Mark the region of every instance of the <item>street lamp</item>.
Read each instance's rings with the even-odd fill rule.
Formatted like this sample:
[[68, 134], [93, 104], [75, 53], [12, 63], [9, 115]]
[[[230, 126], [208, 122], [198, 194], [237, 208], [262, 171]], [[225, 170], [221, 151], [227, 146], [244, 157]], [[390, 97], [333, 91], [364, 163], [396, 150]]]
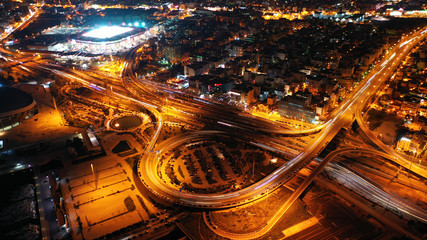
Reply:
[[95, 183], [95, 189], [97, 189], [96, 176], [95, 177], [94, 167], [92, 163], [91, 164], [91, 169], [92, 173]]
[[273, 158], [273, 160], [272, 158], [270, 162], [273, 164], [275, 164], [277, 162], [277, 158]]

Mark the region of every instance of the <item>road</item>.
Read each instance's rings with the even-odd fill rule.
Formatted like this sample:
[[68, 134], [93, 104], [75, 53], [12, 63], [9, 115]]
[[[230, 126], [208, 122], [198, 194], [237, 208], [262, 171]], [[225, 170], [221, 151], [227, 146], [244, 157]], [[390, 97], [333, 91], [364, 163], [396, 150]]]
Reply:
[[204, 213], [204, 217], [205, 223], [214, 233], [223, 237], [234, 239], [254, 239], [262, 236], [270, 231], [284, 215], [286, 212], [299, 197], [315, 178], [331, 160], [341, 153], [341, 150], [335, 151], [327, 155], [305, 180], [298, 187], [284, 203], [272, 218], [268, 220], [267, 224], [258, 230], [254, 232], [243, 234], [239, 234], [227, 232], [222, 230], [218, 228], [213, 228], [206, 219], [206, 213]]
[[360, 153], [378, 155], [387, 159], [391, 159], [386, 153], [375, 150], [368, 149], [348, 148], [342, 148], [329, 153], [323, 160], [317, 159], [320, 163], [295, 191], [291, 195], [277, 212], [267, 223], [265, 226], [254, 232], [244, 234], [230, 233], [218, 228], [213, 228], [204, 214], [205, 224], [215, 233], [223, 237], [234, 239], [253, 239], [262, 236], [272, 229], [276, 224], [284, 215], [289, 208], [298, 198], [306, 188], [323, 169], [330, 175], [338, 180], [341, 184], [374, 203], [375, 203], [388, 209], [397, 211], [406, 217], [406, 219], [411, 219], [427, 223], [427, 211], [393, 194], [387, 192], [380, 186], [368, 180], [356, 173], [349, 170], [343, 166], [336, 162], [329, 162], [333, 159], [340, 155], [348, 153]]
[[323, 179], [323, 181], [319, 182], [320, 185], [336, 193], [341, 197], [351, 204], [356, 206], [373, 217], [378, 220], [386, 226], [390, 227], [389, 228], [401, 233], [411, 239], [417, 240], [421, 240], [421, 238], [408, 231], [398, 223], [391, 219], [386, 215], [372, 208], [372, 206], [359, 198], [354, 194], [352, 192], [342, 188], [338, 186], [333, 182]]
[[211, 122], [217, 125], [219, 124], [223, 126], [229, 127], [231, 131], [242, 130], [257, 134], [260, 133], [288, 135], [308, 135], [316, 133], [326, 126], [329, 122], [320, 125], [315, 127], [303, 128], [304, 123], [300, 123], [301, 129], [290, 129], [288, 125], [277, 122], [271, 125], [271, 121], [253, 115], [242, 111], [238, 108], [217, 103], [210, 100], [190, 95], [175, 89], [172, 89], [161, 84], [158, 84], [145, 80], [138, 79], [134, 73], [135, 63], [138, 47], [134, 47], [126, 56], [122, 73], [123, 81], [123, 85], [137, 97], [156, 105], [161, 106], [163, 110], [168, 107], [178, 109], [182, 114], [192, 115], [196, 117], [203, 118], [203, 122]]
[[[339, 182], [360, 195], [374, 203], [382, 206], [385, 208], [393, 209], [399, 212], [407, 218], [427, 223], [427, 211], [390, 192], [385, 191], [381, 186], [374, 182], [367, 179], [359, 174], [349, 170], [337, 162], [332, 162], [325, 166], [325, 171], [330, 175], [336, 178], [339, 178]], [[394, 157], [386, 153], [380, 151], [369, 149], [347, 148], [343, 148], [330, 153], [327, 157], [331, 158], [348, 153], [358, 153], [381, 156], [386, 159], [392, 160]]]
[[381, 72], [378, 72], [377, 83], [373, 85], [369, 93], [371, 94], [360, 100], [365, 102], [365, 104], [360, 104], [357, 109], [355, 116], [358, 124], [363, 133], [376, 145], [390, 156], [392, 161], [409, 170], [427, 179], [427, 168], [413, 163], [377, 138], [373, 132], [369, 130], [368, 124], [364, 121], [362, 113], [366, 107], [366, 103], [368, 102], [370, 97], [374, 95], [378, 91], [384, 87], [385, 81], [391, 77], [400, 63], [407, 55], [413, 47], [417, 45], [422, 40], [424, 39], [427, 31], [426, 28], [419, 30], [409, 36], [402, 36], [400, 44], [395, 47], [395, 51], [388, 53], [394, 57], [386, 60], [386, 64], [382, 63], [381, 65]]
[[411, 219], [426, 223], [427, 223], [427, 211], [421, 208], [394, 194], [389, 193], [385, 191], [378, 185], [347, 169], [345, 167], [335, 163], [336, 164], [331, 164], [325, 167], [327, 174], [334, 178], [338, 181], [344, 186], [352, 190], [372, 202], [392, 211], [395, 211], [399, 216], [399, 213], [407, 219]]
[[[281, 127], [272, 126], [271, 122], [251, 116], [233, 108], [226, 108], [219, 104], [185, 94], [174, 90], [170, 91], [161, 86], [143, 83], [134, 76], [132, 63], [136, 49], [128, 54], [123, 71], [122, 85], [135, 96], [131, 97], [118, 92], [111, 92], [116, 96], [136, 103], [146, 108], [155, 115], [157, 129], [147, 148], [143, 157], [138, 163], [138, 174], [148, 188], [157, 195], [175, 203], [193, 207], [206, 208], [222, 208], [244, 204], [257, 199], [280, 186], [320, 153], [342, 128], [348, 128], [355, 118], [360, 121], [359, 125], [364, 126], [361, 115], [362, 110], [369, 100], [384, 84], [403, 58], [407, 56], [412, 48], [427, 36], [427, 28], [423, 28], [404, 38], [386, 54], [384, 60], [373, 69], [370, 73], [331, 116], [330, 120], [315, 129], [301, 130], [291, 130]], [[201, 194], [183, 192], [173, 189], [162, 181], [157, 173], [158, 154], [189, 141], [201, 140], [242, 134], [242, 132], [253, 133], [276, 133], [292, 135], [318, 133], [314, 141], [294, 158], [263, 179], [246, 188], [231, 193]], [[163, 126], [162, 110], [159, 106], [164, 106], [165, 102], [169, 106], [189, 112], [197, 117], [208, 118], [210, 122], [230, 129], [231, 134], [218, 131], [204, 131], [192, 133], [169, 139], [155, 146]], [[411, 164], [394, 151], [383, 147], [379, 140], [370, 136], [373, 141], [391, 156], [400, 164], [423, 176], [427, 176], [426, 170]], [[387, 204], [390, 204], [391, 196], [385, 195], [374, 188], [366, 186], [366, 182], [356, 176], [351, 176], [353, 187], [366, 191], [381, 197], [375, 200], [384, 203], [384, 198], [388, 198]], [[44, 68], [64, 77], [78, 81], [87, 86], [91, 86], [93, 80], [87, 80], [83, 75], [56, 69], [51, 66]], [[405, 205], [398, 199], [393, 198], [393, 206], [417, 219], [425, 220], [415, 213], [417, 210]], [[273, 148], [254, 138], [250, 143], [269, 150]], [[326, 169], [337, 176], [344, 174], [340, 166]], [[279, 146], [274, 146], [275, 151], [282, 151]], [[305, 190], [305, 185], [301, 185], [301, 191]], [[171, 92], [169, 96], [164, 92]]]
[[30, 13], [27, 19], [21, 23], [10, 32], [8, 34], [1, 36], [0, 41], [0, 43], [2, 43], [8, 39], [14, 32], [24, 28], [28, 26], [28, 24], [40, 14], [41, 8], [42, 7], [37, 7], [35, 10], [35, 12], [30, 11]]
[[363, 110], [359, 109], [356, 114], [356, 119], [359, 126], [363, 133], [376, 145], [390, 156], [391, 156], [390, 160], [407, 169], [427, 179], [427, 169], [426, 167], [413, 162], [409, 160], [404, 156], [400, 154], [392, 148], [383, 143], [380, 139], [378, 139], [372, 131], [370, 131], [368, 124], [363, 120], [362, 111]]
[[[312, 144], [309, 144], [307, 148], [293, 159], [260, 181], [244, 189], [230, 193], [218, 194], [199, 194], [187, 193], [183, 194], [178, 191], [172, 189], [168, 189], [159, 178], [156, 173], [156, 167], [157, 157], [152, 153], [144, 158], [139, 169], [144, 181], [150, 181], [149, 188], [154, 190], [157, 195], [162, 196], [174, 202], [193, 207], [208, 208], [221, 208], [240, 205], [264, 196], [267, 191], [271, 191], [278, 187], [291, 177], [307, 163], [315, 158], [332, 139], [343, 127], [348, 127], [353, 121], [357, 108], [367, 102], [382, 85], [393, 71], [403, 57], [407, 55], [413, 47], [426, 37], [427, 33], [427, 28], [423, 28], [402, 40], [387, 54], [381, 63], [377, 65], [365, 79], [361, 81], [358, 87], [352, 92], [350, 96], [332, 115], [332, 117], [326, 126], [321, 130]], [[162, 144], [160, 144], [156, 151], [162, 152]]]

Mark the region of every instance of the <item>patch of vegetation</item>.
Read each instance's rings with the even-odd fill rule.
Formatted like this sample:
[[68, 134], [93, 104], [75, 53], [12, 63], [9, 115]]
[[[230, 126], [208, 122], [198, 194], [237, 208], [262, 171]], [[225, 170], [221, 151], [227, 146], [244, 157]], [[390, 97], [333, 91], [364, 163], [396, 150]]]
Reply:
[[306, 206], [303, 202], [298, 199], [287, 211], [286, 213], [276, 224], [268, 233], [261, 238], [266, 240], [271, 239], [282, 239], [284, 236], [282, 232], [283, 230], [293, 226], [312, 217], [310, 213], [307, 211]]
[[67, 147], [70, 147], [74, 149], [77, 154], [77, 156], [81, 156], [87, 154], [87, 150], [82, 139], [78, 137], [74, 137], [73, 140], [67, 139], [66, 144]]
[[132, 169], [133, 169], [135, 165], [141, 156], [142, 155], [134, 155], [136, 156], [129, 157], [125, 159], [125, 160]]
[[369, 127], [371, 131], [373, 131], [381, 125], [385, 118], [392, 116], [383, 111], [379, 111], [374, 109], [371, 109], [367, 112], [368, 116], [368, 122], [370, 122]]
[[135, 210], [136, 208], [135, 204], [134, 203], [134, 202], [131, 197], [127, 196], [129, 197], [125, 198], [124, 202], [126, 207], [128, 210], [128, 212], [131, 212]]
[[43, 172], [48, 172], [61, 169], [65, 167], [60, 159], [53, 159], [48, 162], [48, 163], [39, 166], [40, 172], [45, 173]]
[[150, 218], [154, 218], [156, 216], [152, 213], [151, 213], [143, 200], [143, 198], [141, 196], [137, 195], [138, 200], [140, 203], [142, 207], [146, 212], [149, 216]]
[[63, 114], [64, 118], [68, 124], [68, 125], [80, 128], [85, 128], [89, 127], [90, 124], [81, 120], [78, 118], [73, 117], [68, 111], [63, 111]]
[[112, 150], [112, 152], [116, 154], [119, 153], [124, 152], [130, 150], [131, 150], [131, 148], [128, 143], [127, 141], [120, 141]]
[[92, 91], [89, 89], [85, 87], [79, 87], [75, 89], [76, 93], [80, 96], [90, 96]]
[[181, 168], [181, 166], [178, 166], [178, 171], [181, 176], [181, 177], [185, 179], [185, 176]]

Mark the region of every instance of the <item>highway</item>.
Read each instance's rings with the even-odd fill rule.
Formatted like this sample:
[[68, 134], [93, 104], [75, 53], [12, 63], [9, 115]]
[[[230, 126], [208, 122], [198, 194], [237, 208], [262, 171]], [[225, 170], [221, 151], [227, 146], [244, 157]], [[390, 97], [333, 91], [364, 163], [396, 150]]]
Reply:
[[427, 168], [418, 164], [412, 162], [405, 157], [400, 154], [392, 148], [383, 143], [380, 139], [378, 139], [372, 131], [370, 131], [368, 124], [363, 120], [362, 111], [360, 107], [356, 113], [356, 120], [364, 134], [376, 145], [390, 156], [391, 156], [390, 160], [407, 169], [427, 179]]
[[427, 223], [427, 211], [394, 194], [384, 191], [381, 187], [376, 184], [372, 182], [336, 163], [325, 166], [325, 170], [328, 175], [334, 178], [344, 186], [352, 190], [370, 201], [379, 205], [394, 212], [394, 211], [399, 215], [401, 214], [404, 218], [409, 219], [416, 220], [422, 222]]
[[[157, 181], [159, 177], [155, 174], [142, 178], [150, 189], [156, 189], [156, 193], [174, 202], [190, 206], [206, 208], [221, 208], [243, 204], [263, 196], [268, 190], [272, 191], [292, 176], [308, 162], [315, 158], [342, 127], [348, 127], [352, 122], [358, 106], [363, 106], [373, 94], [393, 71], [401, 59], [408, 54], [411, 48], [425, 37], [426, 30], [422, 29], [401, 41], [384, 59], [359, 85], [352, 93], [350, 97], [332, 114], [332, 118], [324, 124], [315, 129], [308, 129], [307, 133], [319, 132], [313, 144], [309, 145], [303, 152], [268, 176], [247, 188], [232, 193], [203, 195], [197, 194], [182, 194], [166, 185], [162, 185], [162, 181]], [[177, 94], [178, 102], [170, 97], [168, 103], [177, 108], [187, 105], [187, 111], [191, 110], [201, 115], [205, 114], [223, 125], [228, 125], [234, 132], [247, 131], [254, 133], [272, 130], [272, 132], [286, 133], [286, 129], [280, 128], [272, 128], [272, 124], [267, 121], [262, 121], [258, 118], [249, 117], [236, 110], [230, 110], [214, 103], [198, 100], [182, 94]], [[161, 96], [154, 94], [165, 90], [151, 87], [147, 84], [141, 84], [132, 71], [131, 63], [134, 56], [132, 52], [128, 56], [127, 64], [123, 71], [123, 84], [125, 88], [135, 95], [138, 99], [129, 97], [120, 93], [114, 92], [116, 96], [133, 101], [149, 109], [157, 118], [157, 130], [154, 137], [147, 148], [147, 155], [140, 161], [139, 166], [146, 164], [153, 168], [139, 167], [141, 173], [153, 171], [156, 164], [147, 164], [158, 160], [152, 152], [162, 127], [162, 115], [158, 110], [158, 105], [165, 103], [160, 100]], [[91, 82], [59, 70], [44, 67], [58, 74], [79, 81], [88, 86]], [[301, 134], [302, 130], [290, 130], [287, 134]], [[138, 98], [142, 98], [148, 101], [142, 101]], [[145, 96], [141, 96], [141, 89]], [[263, 145], [255, 141], [254, 144]], [[138, 88], [134, 89], [136, 84]]]
[[[288, 135], [308, 135], [316, 133], [326, 126], [329, 122], [320, 125], [315, 127], [295, 129], [290, 129], [287, 125], [277, 122], [273, 124], [268, 120], [254, 116], [239, 109], [231, 106], [226, 106], [212, 101], [187, 94], [177, 90], [166, 87], [160, 84], [155, 84], [151, 82], [138, 79], [134, 73], [133, 69], [138, 47], [134, 47], [126, 56], [124, 62], [124, 66], [122, 74], [123, 81], [123, 85], [137, 97], [145, 100], [159, 106], [179, 109], [179, 111], [203, 118], [203, 122], [212, 122], [217, 125], [218, 123], [228, 127], [232, 130], [237, 130], [248, 131], [251, 133], [259, 133]], [[305, 126], [304, 122], [299, 125]]]
[[[118, 92], [111, 92], [116, 96], [133, 102], [147, 109], [154, 114], [157, 120], [155, 133], [148, 145], [143, 156], [138, 162], [138, 175], [147, 188], [158, 196], [178, 204], [199, 208], [218, 209], [241, 205], [266, 196], [268, 192], [279, 187], [319, 154], [342, 128], [348, 128], [356, 118], [363, 132], [376, 144], [385, 151], [384, 156], [422, 176], [427, 177], [426, 169], [410, 162], [376, 138], [363, 121], [362, 111], [369, 101], [391, 76], [402, 59], [410, 53], [411, 49], [427, 37], [427, 28], [423, 28], [404, 38], [388, 52], [380, 64], [376, 66], [332, 115], [327, 122], [314, 128], [301, 130], [289, 129], [283, 126], [274, 126], [271, 122], [251, 115], [234, 108], [226, 108], [219, 104], [200, 98], [194, 97], [178, 91], [141, 81], [135, 75], [133, 71], [133, 64], [137, 48], [130, 52], [126, 57], [122, 75], [123, 88], [132, 93], [134, 98]], [[192, 141], [233, 137], [265, 149], [285, 153], [284, 148], [277, 144], [273, 146], [268, 146], [263, 138], [251, 138], [260, 133], [268, 134], [301, 135], [317, 133], [316, 138], [304, 150], [291, 160], [261, 180], [243, 189], [228, 193], [200, 194], [181, 191], [165, 183], [158, 174], [158, 168], [159, 156], [171, 149]], [[345, 178], [344, 185], [364, 196], [371, 196], [370, 200], [390, 209], [394, 209], [412, 218], [426, 223], [426, 212], [396, 196], [385, 192], [378, 186], [336, 164], [329, 164], [324, 168], [330, 175], [341, 181]], [[165, 105], [187, 112], [212, 124], [227, 128], [227, 132], [217, 130], [193, 132], [174, 137], [160, 143], [157, 140], [162, 130]], [[293, 197], [289, 199], [275, 217], [271, 220], [265, 229], [253, 234], [260, 235], [269, 230], [286, 211], [286, 210], [328, 162], [324, 160], [305, 184], [300, 186]], [[89, 87], [97, 80], [82, 73], [63, 70], [44, 64], [42, 68], [69, 79], [76, 80]], [[242, 139], [241, 135], [245, 135], [247, 139]]]
[[[155, 133], [146, 149], [146, 153], [149, 154], [148, 153], [153, 147], [157, 140], [157, 139], [161, 132], [163, 123], [163, 119], [161, 114], [157, 111], [157, 106], [139, 100], [122, 94], [117, 92], [113, 92], [110, 94], [112, 94], [123, 99], [125, 99], [133, 102], [147, 109], [152, 113], [154, 114], [157, 120], [156, 126], [157, 126]], [[77, 81], [91, 89], [92, 82], [84, 79], [80, 77], [76, 77], [75, 75], [55, 69], [47, 67], [43, 67], [43, 69], [48, 70], [56, 74], [74, 81]], [[97, 86], [105, 92], [106, 89], [100, 86]]]
[[227, 232], [219, 228], [214, 228], [207, 219], [205, 212], [204, 219], [207, 226], [218, 235], [226, 238], [237, 239], [253, 239], [262, 236], [272, 229], [275, 225], [284, 215], [289, 208], [298, 198], [319, 173], [323, 170], [341, 184], [372, 202], [377, 204], [387, 209], [396, 211], [406, 218], [427, 223], [427, 211], [393, 194], [386, 191], [379, 185], [350, 170], [336, 162], [330, 162], [335, 158], [346, 153], [358, 153], [381, 156], [387, 159], [392, 158], [385, 153], [370, 149], [346, 148], [341, 148], [330, 153], [323, 159], [315, 159], [320, 162], [312, 172], [284, 203], [274, 216], [267, 222], [267, 224], [256, 231], [244, 234], [240, 234]]
[[[427, 27], [414, 33], [399, 43], [386, 55], [381, 64], [378, 64], [351, 94], [349, 98], [340, 106], [326, 126], [320, 131], [313, 143], [308, 146], [305, 150], [290, 161], [260, 181], [244, 189], [232, 193], [216, 194], [206, 194], [182, 193], [169, 187], [160, 180], [156, 173], [157, 159], [156, 155], [152, 153], [148, 156], [145, 156], [139, 165], [138, 171], [139, 171], [145, 184], [156, 194], [176, 203], [194, 207], [207, 208], [221, 208], [240, 205], [264, 196], [267, 191], [271, 191], [278, 187], [291, 177], [307, 163], [316, 157], [340, 130], [342, 127], [347, 127], [353, 122], [356, 111], [356, 109], [374, 95], [373, 93], [385, 82], [386, 78], [394, 69], [403, 57], [407, 55], [413, 47], [426, 37], [427, 33]], [[159, 145], [154, 151], [162, 152], [163, 143]]]
[[298, 187], [291, 195], [283, 204], [277, 212], [268, 221], [266, 225], [261, 228], [257, 231], [244, 234], [230, 233], [222, 230], [218, 228], [213, 228], [209, 222], [206, 219], [205, 212], [204, 214], [205, 224], [214, 232], [218, 235], [228, 238], [235, 239], [253, 239], [262, 236], [271, 230], [284, 215], [286, 212], [299, 197], [315, 178], [331, 160], [341, 153], [341, 150], [331, 152], [331, 153], [327, 155], [305, 180]]
[[26, 20], [21, 23], [10, 32], [6, 34], [1, 36], [0, 40], [0, 44], [7, 40], [14, 32], [24, 28], [27, 27], [30, 22], [36, 18], [40, 13], [41, 7], [36, 7], [35, 12], [33, 12], [30, 10], [29, 16], [26, 16]]
[[358, 124], [363, 133], [376, 145], [385, 152], [391, 156], [390, 160], [411, 171], [427, 179], [427, 168], [413, 163], [393, 149], [385, 144], [375, 136], [375, 135], [369, 128], [368, 124], [364, 121], [362, 113], [366, 107], [369, 100], [378, 91], [383, 88], [385, 81], [391, 77], [402, 60], [406, 57], [408, 52], [422, 40], [425, 38], [426, 31], [425, 28], [415, 32], [412, 36], [402, 37], [401, 43], [396, 47], [397, 51], [391, 52], [388, 54], [395, 57], [391, 59], [386, 59], [386, 65], [384, 65], [384, 61], [380, 66], [382, 71], [377, 74], [377, 81], [376, 85], [373, 85], [370, 91], [370, 94], [361, 99], [363, 104], [358, 105], [355, 116]]
[[[399, 212], [407, 219], [411, 219], [427, 223], [427, 211], [390, 192], [385, 191], [380, 185], [355, 172], [349, 170], [337, 162], [332, 162], [326, 165], [325, 170], [327, 174], [337, 179], [341, 184], [357, 193], [372, 202], [382, 206], [385, 208]], [[369, 149], [347, 148], [343, 148], [330, 153], [324, 160], [348, 153], [353, 153], [375, 155], [391, 160], [395, 157], [380, 151]]]

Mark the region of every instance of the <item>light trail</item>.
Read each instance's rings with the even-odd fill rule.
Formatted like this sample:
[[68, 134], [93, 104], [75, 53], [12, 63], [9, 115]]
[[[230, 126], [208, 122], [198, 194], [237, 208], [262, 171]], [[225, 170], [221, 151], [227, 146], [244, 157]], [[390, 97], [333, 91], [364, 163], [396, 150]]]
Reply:
[[[157, 162], [157, 159], [147, 157], [138, 169], [143, 181], [145, 182], [149, 189], [155, 188], [155, 192], [160, 196], [168, 199], [173, 202], [196, 207], [219, 208], [238, 205], [252, 201], [264, 195], [267, 190], [272, 190], [276, 188], [291, 177], [307, 163], [316, 157], [340, 130], [343, 127], [351, 124], [357, 106], [366, 104], [368, 97], [370, 98], [373, 94], [368, 94], [375, 91], [385, 79], [382, 75], [387, 72], [396, 65], [396, 61], [400, 58], [394, 53], [400, 48], [395, 48], [385, 60], [387, 63], [374, 69], [375, 73], [373, 73], [356, 88], [351, 95], [342, 105], [339, 111], [334, 112], [331, 119], [317, 137], [315, 141], [304, 149], [302, 153], [297, 156], [287, 164], [283, 165], [271, 174], [248, 187], [237, 191], [238, 197], [227, 194], [222, 194], [220, 204], [211, 204], [201, 205], [196, 202], [218, 202], [217, 198], [213, 201], [213, 197], [219, 194], [188, 194], [192, 199], [187, 199], [159, 179], [155, 171]], [[176, 139], [174, 143], [168, 142], [168, 146], [161, 144], [156, 148], [161, 151], [183, 143]], [[272, 150], [270, 146], [262, 145], [252, 141], [251, 143], [265, 149]], [[421, 41], [418, 37], [416, 41]], [[405, 48], [405, 53], [409, 50]], [[196, 133], [194, 137], [198, 137]], [[371, 87], [375, 84], [376, 87]]]

